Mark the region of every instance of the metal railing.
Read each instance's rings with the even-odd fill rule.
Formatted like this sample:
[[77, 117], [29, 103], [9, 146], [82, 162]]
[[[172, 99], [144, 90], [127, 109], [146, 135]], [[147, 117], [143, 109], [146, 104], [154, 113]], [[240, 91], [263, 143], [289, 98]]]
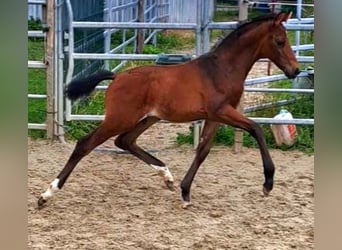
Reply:
[[[46, 64], [42, 61], [40, 61], [28, 60], [28, 69], [45, 69], [47, 68]], [[28, 38], [43, 38], [47, 35], [42, 31], [44, 30], [29, 30], [28, 33]], [[45, 130], [47, 129], [47, 124], [45, 123], [33, 123], [29, 122], [28, 125], [28, 129], [32, 129]], [[29, 99], [46, 99], [48, 95], [44, 94], [39, 94], [29, 93], [28, 96]], [[46, 4], [46, 0], [29, 0], [27, 5], [44, 5]]]
[[[58, 100], [56, 104], [59, 111], [58, 122], [63, 125], [64, 121], [79, 120], [101, 120], [105, 117], [102, 115], [81, 115], [72, 113], [72, 103], [68, 100], [64, 101], [64, 96], [63, 89], [65, 84], [71, 81], [74, 77], [74, 60], [121, 60], [122, 62], [112, 70], [116, 71], [125, 64], [126, 61], [133, 60], [155, 61], [159, 55], [143, 54], [129, 54], [124, 52], [126, 47], [135, 43], [136, 33], [130, 38], [125, 37], [125, 32], [123, 32], [123, 38], [121, 44], [113, 48], [110, 47], [111, 34], [120, 30], [134, 29], [135, 31], [140, 30], [146, 30], [149, 32], [145, 42], [149, 41], [154, 36], [156, 31], [168, 29], [187, 30], [194, 30], [196, 38], [196, 49], [195, 56], [198, 56], [208, 51], [209, 47], [210, 35], [209, 30], [217, 29], [234, 30], [237, 26], [239, 22], [212, 22], [210, 13], [207, 13], [209, 9], [209, 1], [197, 0], [196, 5], [196, 22], [186, 23], [168, 23], [159, 21], [167, 15], [164, 11], [159, 17], [161, 18], [151, 16], [148, 21], [136, 23], [136, 15], [131, 15], [129, 20], [123, 22], [119, 22], [110, 20], [105, 22], [75, 21], [73, 17], [73, 10], [70, 0], [56, 0], [57, 4], [57, 9], [56, 20], [62, 19], [61, 6], [63, 5], [66, 9], [69, 20], [67, 31], [67, 44], [63, 49], [63, 43], [64, 31], [61, 27], [60, 21], [57, 21], [56, 44], [58, 44], [56, 55], [58, 64], [56, 91]], [[104, 29], [105, 43], [105, 53], [83, 53], [75, 50], [74, 43], [74, 29]], [[310, 94], [315, 92], [311, 89], [291, 89], [257, 88], [252, 86], [256, 84], [282, 80], [287, 78], [282, 74], [245, 80], [246, 92], [278, 92], [305, 93]], [[288, 21], [284, 26], [289, 30], [293, 30], [310, 31], [314, 30], [314, 18], [301, 18], [300, 20], [295, 18]], [[258, 123], [283, 123], [290, 122], [294, 124], [314, 124], [314, 119], [296, 119], [289, 121], [260, 117], [250, 117]], [[112, 8], [106, 5], [105, 10], [108, 19], [111, 11], [120, 12], [124, 12], [128, 8], [133, 8], [137, 1], [132, 0], [132, 2]], [[314, 44], [297, 44], [291, 47], [295, 51], [314, 50]], [[298, 53], [297, 58], [300, 63], [314, 63], [314, 56], [300, 56]], [[43, 62], [37, 61], [28, 61], [28, 67], [33, 68], [44, 68], [47, 66]], [[39, 31], [29, 31], [28, 35], [34, 37], [39, 37], [45, 35]], [[45, 124], [28, 124], [32, 129], [43, 128]], [[28, 98], [46, 98], [46, 96], [37, 94], [29, 94]], [[151, 4], [149, 8], [145, 10], [145, 13], [152, 12], [153, 8], [157, 8], [156, 4]], [[249, 111], [257, 109], [259, 107], [248, 107], [244, 110]], [[96, 89], [106, 89], [106, 86], [100, 86]], [[271, 104], [261, 104], [265, 107], [269, 107]], [[285, 103], [281, 101], [276, 105], [282, 105]], [[167, 6], [167, 2], [163, 1], [162, 5]], [[44, 1], [28, 1], [31, 2], [46, 2]], [[261, 63], [269, 60], [260, 60]], [[66, 63], [67, 69], [63, 68]]]

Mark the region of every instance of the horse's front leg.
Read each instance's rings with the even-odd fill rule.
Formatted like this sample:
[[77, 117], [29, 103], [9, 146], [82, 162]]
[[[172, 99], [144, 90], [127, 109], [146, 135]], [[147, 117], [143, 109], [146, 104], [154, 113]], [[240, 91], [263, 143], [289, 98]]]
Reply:
[[224, 123], [235, 127], [240, 128], [246, 131], [255, 138], [259, 146], [263, 164], [265, 181], [263, 185], [263, 191], [266, 197], [273, 188], [273, 179], [275, 170], [274, 165], [266, 145], [266, 143], [263, 132], [261, 128], [258, 124], [244, 116], [233, 107], [230, 105], [225, 105], [220, 108], [213, 114], [212, 114], [210, 118], [216, 121]]
[[205, 121], [203, 131], [201, 135], [200, 142], [196, 150], [196, 155], [188, 171], [183, 179], [181, 183], [182, 197], [184, 203], [183, 204], [183, 208], [187, 208], [190, 204], [190, 188], [195, 175], [201, 164], [205, 159], [210, 151], [211, 146], [215, 132], [216, 132], [219, 125], [219, 123], [210, 121]]

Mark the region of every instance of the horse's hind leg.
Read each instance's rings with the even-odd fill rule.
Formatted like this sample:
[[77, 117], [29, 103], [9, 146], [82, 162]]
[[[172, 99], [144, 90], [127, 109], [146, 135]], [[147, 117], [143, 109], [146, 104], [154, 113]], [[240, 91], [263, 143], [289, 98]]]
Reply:
[[136, 144], [136, 140], [143, 132], [154, 124], [158, 122], [160, 119], [156, 117], [146, 117], [137, 124], [133, 129], [118, 136], [115, 141], [116, 146], [120, 148], [128, 151], [132, 154], [146, 163], [158, 171], [163, 178], [166, 185], [170, 190], [173, 190], [173, 184], [174, 180], [172, 175], [168, 168], [164, 163], [141, 148]]
[[111, 137], [119, 133], [115, 131], [111, 125], [108, 126], [109, 122], [104, 122], [101, 126], [96, 129], [91, 133], [78, 141], [68, 161], [65, 166], [57, 177], [50, 185], [46, 192], [41, 195], [38, 201], [38, 206], [40, 207], [49, 199], [53, 196], [54, 192], [60, 190], [73, 170], [76, 166], [79, 161], [85, 156], [89, 154], [95, 147], [101, 144]]
[[190, 205], [190, 190], [192, 182], [200, 166], [207, 156], [209, 154], [213, 139], [219, 125], [219, 123], [214, 122], [210, 121], [206, 121], [201, 135], [201, 139], [199, 144], [196, 150], [196, 155], [188, 171], [183, 179], [181, 183], [182, 196], [183, 200], [183, 208], [185, 208]]

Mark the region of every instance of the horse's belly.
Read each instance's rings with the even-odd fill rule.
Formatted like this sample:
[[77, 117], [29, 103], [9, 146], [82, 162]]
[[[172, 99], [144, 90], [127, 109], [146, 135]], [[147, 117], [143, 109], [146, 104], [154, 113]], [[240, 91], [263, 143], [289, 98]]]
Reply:
[[182, 107], [176, 108], [160, 107], [157, 111], [155, 116], [159, 117], [160, 119], [172, 122], [189, 122], [191, 121], [204, 119], [207, 117], [207, 113], [204, 108], [200, 107]]

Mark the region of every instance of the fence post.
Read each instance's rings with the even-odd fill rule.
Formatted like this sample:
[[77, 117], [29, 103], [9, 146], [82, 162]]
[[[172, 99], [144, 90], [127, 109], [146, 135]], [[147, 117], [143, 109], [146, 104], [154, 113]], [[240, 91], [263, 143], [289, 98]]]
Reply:
[[[106, 29], [108, 30], [105, 30], [104, 44], [104, 51], [105, 53], [109, 53], [110, 52], [111, 42], [111, 34], [110, 29]], [[104, 16], [104, 20], [107, 22], [109, 22], [113, 21], [111, 17], [111, 13], [112, 1], [110, 0], [104, 2], [105, 6], [105, 7], [108, 11], [106, 12]], [[106, 70], [110, 70], [110, 67], [109, 60], [105, 60], [104, 63], [104, 67]]]
[[[237, 153], [241, 151], [243, 146], [243, 131], [240, 129], [235, 128], [234, 138], [234, 142], [233, 151]], [[246, 20], [248, 17], [248, 1], [244, 0], [239, 0], [239, 18], [238, 16], [239, 22]], [[244, 94], [242, 94], [239, 105], [238, 106], [238, 111], [242, 113], [243, 113], [244, 108], [243, 107], [244, 98]]]
[[54, 30], [55, 24], [55, 1], [46, 1], [46, 6], [44, 9], [46, 20], [46, 32], [45, 57], [44, 61], [47, 67], [46, 72], [46, 78], [47, 84], [46, 88], [47, 98], [47, 116], [46, 120], [47, 128], [47, 139], [55, 139], [55, 135], [54, 122], [55, 112], [54, 101], [55, 95], [54, 91], [55, 69], [54, 53], [55, 49], [55, 34]]
[[[144, 29], [138, 29], [137, 38], [137, 45], [136, 52], [137, 54], [141, 54], [143, 53], [144, 39]], [[137, 9], [138, 20], [136, 21], [140, 22], [144, 22], [144, 12], [145, 0], [138, 0], [138, 11]]]
[[[203, 5], [203, 1], [201, 0], [197, 0], [196, 3], [196, 20], [197, 26], [195, 31], [196, 35], [196, 56], [199, 56], [204, 53], [203, 48], [203, 28], [202, 30], [203, 11], [202, 7]], [[194, 149], [196, 149], [198, 145], [200, 140], [201, 132], [203, 125], [203, 121], [202, 123], [198, 122], [194, 122], [193, 124], [194, 128], [194, 138], [193, 143]]]

